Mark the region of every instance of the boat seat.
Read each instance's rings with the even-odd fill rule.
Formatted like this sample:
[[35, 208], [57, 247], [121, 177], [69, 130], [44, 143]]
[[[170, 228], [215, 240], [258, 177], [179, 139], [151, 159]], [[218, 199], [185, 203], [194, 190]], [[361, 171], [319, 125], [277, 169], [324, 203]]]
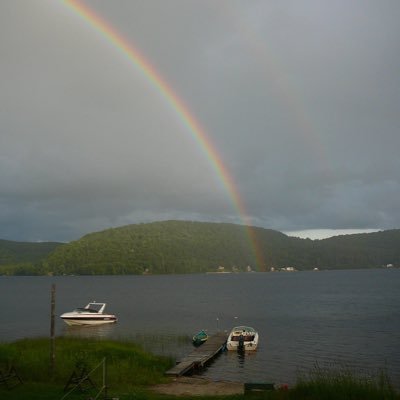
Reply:
[[5, 370], [1, 370], [0, 368], [0, 385], [4, 384], [8, 390], [18, 385], [23, 383], [23, 382], [16, 370], [17, 369], [13, 366], [12, 366]]

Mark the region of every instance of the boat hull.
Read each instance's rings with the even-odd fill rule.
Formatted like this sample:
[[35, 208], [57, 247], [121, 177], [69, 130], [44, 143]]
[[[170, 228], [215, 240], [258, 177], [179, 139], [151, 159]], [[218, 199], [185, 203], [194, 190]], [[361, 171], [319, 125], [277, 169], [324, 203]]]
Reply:
[[246, 351], [254, 351], [257, 349], [258, 345], [258, 343], [254, 341], [250, 341], [252, 342], [244, 342], [243, 344], [243, 348], [240, 348], [238, 343], [236, 342], [227, 342], [226, 348], [230, 351], [241, 351], [239, 350]]
[[208, 335], [204, 330], [200, 331], [200, 332], [193, 336], [192, 341], [193, 345], [195, 346], [199, 346], [208, 340]]
[[112, 317], [92, 318], [86, 318], [88, 319], [83, 318], [65, 317], [61, 317], [66, 324], [71, 326], [82, 325], [98, 325], [116, 323], [117, 321], [116, 317]]
[[194, 346], [199, 346], [207, 341], [208, 338], [202, 338], [204, 339], [196, 338], [196, 339], [194, 338], [192, 342]]

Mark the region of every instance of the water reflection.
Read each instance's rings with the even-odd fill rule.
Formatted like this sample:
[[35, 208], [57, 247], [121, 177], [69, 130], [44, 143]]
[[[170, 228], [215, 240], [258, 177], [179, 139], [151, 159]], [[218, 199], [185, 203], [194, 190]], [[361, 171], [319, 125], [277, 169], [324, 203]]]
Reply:
[[106, 324], [102, 325], [75, 325], [71, 326], [67, 325], [62, 329], [62, 335], [64, 336], [86, 338], [99, 338], [103, 339], [109, 337], [113, 334], [115, 328], [114, 324]]
[[238, 364], [240, 368], [244, 368], [246, 352], [243, 350], [239, 350], [235, 353], [237, 353], [237, 356]]
[[256, 351], [241, 352], [233, 351], [225, 351], [217, 357], [214, 360], [207, 368], [199, 373], [203, 376], [213, 380], [218, 380], [248, 382], [256, 380], [260, 380], [261, 375], [264, 379], [263, 367], [260, 356]]
[[193, 350], [192, 339], [189, 335], [181, 335], [169, 333], [153, 332], [136, 332], [129, 338], [140, 345], [146, 350], [155, 354], [165, 356], [170, 356], [176, 358], [177, 360], [185, 356]]

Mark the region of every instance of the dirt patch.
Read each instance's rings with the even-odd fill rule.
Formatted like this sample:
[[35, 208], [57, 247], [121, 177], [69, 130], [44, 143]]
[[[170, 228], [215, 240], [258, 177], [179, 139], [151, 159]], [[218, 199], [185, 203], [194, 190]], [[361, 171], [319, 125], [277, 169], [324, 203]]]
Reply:
[[206, 378], [192, 377], [177, 377], [170, 382], [165, 384], [161, 384], [151, 387], [151, 390], [161, 394], [166, 394], [170, 395], [183, 396], [222, 395], [227, 395], [244, 394], [244, 384], [240, 383], [223, 381], [212, 381]]

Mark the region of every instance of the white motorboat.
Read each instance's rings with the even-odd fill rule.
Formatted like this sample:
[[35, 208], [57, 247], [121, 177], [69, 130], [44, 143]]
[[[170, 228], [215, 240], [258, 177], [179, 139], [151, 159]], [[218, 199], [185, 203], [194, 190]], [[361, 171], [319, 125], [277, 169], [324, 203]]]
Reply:
[[75, 309], [74, 311], [65, 313], [60, 316], [68, 325], [97, 325], [104, 324], [113, 323], [117, 322], [117, 317], [112, 314], [103, 313], [107, 303], [99, 303], [95, 302], [91, 302], [84, 307]]
[[258, 332], [256, 332], [254, 328], [246, 326], [238, 326], [233, 328], [228, 337], [226, 346], [227, 350], [246, 351], [250, 350], [253, 351], [257, 349], [259, 337]]

